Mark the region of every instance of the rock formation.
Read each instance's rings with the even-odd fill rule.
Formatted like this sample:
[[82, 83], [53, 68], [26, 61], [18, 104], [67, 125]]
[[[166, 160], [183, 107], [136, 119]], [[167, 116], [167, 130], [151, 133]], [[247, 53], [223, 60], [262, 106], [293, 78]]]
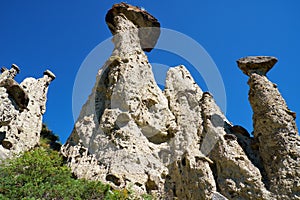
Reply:
[[167, 74], [165, 90], [161, 91], [155, 82], [151, 67], [144, 52], [153, 49], [159, 36], [159, 22], [148, 13], [136, 7], [121, 3], [113, 6], [106, 16], [106, 21], [113, 35], [114, 49], [111, 56], [97, 74], [96, 82], [91, 94], [82, 109], [80, 115], [68, 140], [61, 150], [73, 172], [77, 177], [103, 181], [117, 188], [129, 187], [139, 193], [150, 193], [161, 199], [300, 199], [299, 190], [299, 137], [294, 120], [295, 114], [289, 110], [277, 89], [265, 76], [277, 59], [265, 57], [246, 58], [238, 61], [239, 66], [250, 78], [249, 82], [250, 88], [249, 98], [254, 112], [254, 138], [243, 127], [231, 124], [220, 110], [210, 93], [202, 91], [184, 66], [171, 67]]
[[266, 173], [266, 179], [268, 182], [268, 189], [277, 195], [279, 199], [292, 199], [298, 197], [300, 200], [300, 139], [297, 128], [295, 123], [296, 113], [292, 112], [287, 106], [285, 101], [278, 90], [277, 85], [269, 81], [265, 75], [273, 66], [277, 61], [277, 59], [273, 57], [248, 57], [238, 60], [238, 65], [249, 78], [248, 83], [250, 87], [249, 96], [249, 100], [253, 110], [254, 138], [257, 143], [257, 145], [263, 166]]
[[48, 87], [51, 81], [55, 79], [54, 74], [48, 70], [44, 72], [44, 76], [41, 79], [27, 78], [19, 85], [13, 78], [21, 71], [17, 65], [13, 64], [10, 70], [3, 67], [1, 70], [0, 79], [0, 160], [7, 158], [14, 154], [22, 152], [34, 147], [39, 143], [39, 138], [42, 127], [42, 116], [46, 109], [46, 98]]

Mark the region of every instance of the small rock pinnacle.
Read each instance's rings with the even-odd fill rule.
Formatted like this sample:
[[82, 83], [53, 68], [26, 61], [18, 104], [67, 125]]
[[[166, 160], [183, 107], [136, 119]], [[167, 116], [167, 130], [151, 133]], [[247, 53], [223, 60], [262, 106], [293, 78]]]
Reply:
[[57, 77], [54, 75], [55, 74], [50, 71], [50, 70], [46, 70], [46, 72], [45, 70], [43, 74], [48, 76], [53, 79], [51, 80], [53, 80]]
[[15, 64], [12, 64], [11, 68], [16, 70], [17, 74], [18, 73], [20, 72], [20, 68]]

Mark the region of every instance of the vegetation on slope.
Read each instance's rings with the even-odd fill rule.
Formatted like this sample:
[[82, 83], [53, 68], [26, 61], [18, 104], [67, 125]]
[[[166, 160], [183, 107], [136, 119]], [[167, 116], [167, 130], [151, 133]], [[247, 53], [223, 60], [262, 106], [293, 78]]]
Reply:
[[76, 179], [72, 174], [69, 168], [64, 163], [63, 158], [57, 150], [59, 146], [58, 139], [45, 125], [41, 135], [41, 145], [38, 147], [6, 161], [0, 164], [0, 199], [25, 199], [29, 200], [40, 199], [53, 199], [58, 200], [62, 199], [66, 200], [68, 199], [72, 200], [83, 199], [134, 199], [133, 194], [129, 191], [125, 189], [120, 191], [111, 189], [110, 186], [97, 181], [90, 181], [82, 179]]

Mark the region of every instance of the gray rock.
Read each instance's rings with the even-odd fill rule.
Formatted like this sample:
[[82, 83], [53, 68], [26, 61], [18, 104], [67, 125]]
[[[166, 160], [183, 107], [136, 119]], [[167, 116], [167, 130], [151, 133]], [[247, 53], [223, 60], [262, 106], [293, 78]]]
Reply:
[[143, 50], [149, 52], [153, 49], [159, 37], [160, 33], [160, 24], [156, 18], [151, 15], [146, 11], [141, 9], [138, 7], [129, 5], [125, 3], [118, 3], [120, 4], [115, 4], [108, 12], [105, 19], [108, 26], [112, 33], [114, 35], [119, 32], [117, 31], [118, 27], [117, 23], [115, 20], [115, 16], [124, 16], [129, 20], [137, 27], [139, 28], [138, 31], [138, 35], [140, 39], [140, 44]]
[[[167, 167], [161, 161], [159, 154], [160, 150], [170, 138], [174, 136], [176, 128], [175, 118], [168, 106], [168, 101], [156, 83], [149, 63], [146, 56], [141, 47], [140, 40], [138, 33], [138, 27], [124, 15], [116, 14], [113, 19], [115, 29], [113, 42], [115, 43], [115, 48], [111, 56], [99, 72], [97, 78], [93, 91], [86, 103], [83, 107], [76, 123], [74, 129], [63, 150], [65, 156], [69, 158], [77, 159], [76, 168], [73, 161], [68, 163], [78, 177], [93, 179], [99, 179], [116, 187], [121, 188], [131, 184], [134, 189], [139, 192], [149, 192], [164, 188], [164, 179], [168, 171]], [[96, 166], [92, 167], [96, 169], [100, 168], [93, 177], [90, 173], [84, 173], [86, 167], [82, 164], [86, 158], [72, 155], [77, 146], [83, 146], [88, 150], [88, 154], [93, 155], [97, 158]]]
[[212, 168], [216, 182], [222, 195], [229, 199], [270, 199], [270, 194], [263, 185], [261, 174], [258, 168], [250, 160], [241, 146], [240, 146], [234, 133], [230, 131], [232, 127], [231, 123], [229, 122], [216, 104], [211, 94], [207, 93], [204, 93], [201, 102], [202, 107], [203, 127], [201, 146], [201, 151], [206, 155], [210, 157], [214, 164]]
[[220, 194], [221, 193], [215, 192], [212, 197], [212, 200], [227, 200], [227, 198]]
[[54, 80], [56, 78], [55, 74], [50, 71], [51, 70], [46, 70], [46, 72], [45, 70], [43, 74], [47, 76], [52, 80]]
[[5, 88], [4, 87], [0, 87], [0, 126], [7, 126], [12, 120], [16, 118], [16, 117], [19, 112], [16, 108], [15, 104], [9, 97], [8, 93], [7, 93]]
[[11, 68], [9, 71], [7, 68], [3, 67], [1, 69], [0, 80], [4, 80], [9, 78], [14, 79], [14, 78], [20, 71], [19, 67], [15, 64], [12, 64]]
[[277, 58], [268, 56], [250, 56], [248, 57], [242, 58], [237, 61], [237, 63], [239, 67], [243, 72], [244, 74], [249, 75], [253, 73], [256, 73], [262, 75], [266, 75], [267, 72], [276, 64], [277, 60]]
[[180, 199], [211, 199], [213, 194], [217, 190], [216, 185], [210, 165], [213, 162], [200, 151], [200, 138], [203, 131], [202, 109], [200, 103], [203, 93], [190, 74], [184, 66], [179, 66], [170, 69], [167, 74], [165, 90], [165, 94], [168, 99], [170, 108], [176, 119], [178, 130], [173, 138], [168, 141], [170, 152], [170, 164], [168, 166], [170, 178], [166, 180], [165, 189], [167, 191], [174, 191], [168, 193], [169, 197], [176, 197]]
[[269, 81], [266, 77], [256, 73], [254, 73], [249, 75], [249, 79], [248, 83], [250, 87], [249, 96], [249, 100], [253, 110], [254, 132], [254, 138], [258, 144], [260, 154], [268, 182], [267, 187], [281, 199], [299, 199], [300, 189], [300, 147], [299, 149], [300, 139], [295, 122], [295, 113], [289, 110], [276, 85]]
[[0, 77], [0, 135], [1, 133], [0, 142], [0, 160], [30, 149], [39, 144], [39, 139], [42, 126], [42, 116], [45, 112], [46, 96], [49, 84], [54, 78], [46, 74], [43, 78], [38, 79], [30, 78], [26, 78], [20, 85], [13, 79], [20, 69], [14, 64], [10, 70], [4, 70]]
[[5, 79], [0, 82], [0, 87], [4, 87], [9, 96], [15, 102], [19, 109], [23, 110], [23, 109], [27, 108], [29, 101], [28, 95], [20, 85], [14, 80], [10, 78]]
[[[276, 89], [268, 87], [275, 87], [264, 76], [278, 60], [272, 57], [250, 57], [239, 60], [239, 66], [245, 74], [250, 76], [249, 84], [251, 89], [249, 98], [254, 111], [254, 139], [242, 126], [235, 126], [230, 123], [215, 102], [213, 97], [210, 93], [202, 91], [184, 66], [171, 67], [167, 74], [165, 91], [161, 91], [155, 83], [151, 67], [143, 50], [147, 50], [144, 45], [138, 27], [158, 26], [156, 19], [146, 12], [124, 3], [114, 5], [107, 15], [106, 21], [114, 36], [113, 40], [115, 47], [111, 56], [99, 71], [96, 77], [96, 83], [75, 124], [74, 129], [67, 142], [62, 148], [63, 155], [67, 158], [69, 166], [77, 177], [95, 180], [100, 180], [111, 185], [115, 188], [129, 187], [138, 193], [152, 193], [159, 199], [297, 199], [299, 195], [299, 150], [298, 133], [294, 122], [295, 114], [287, 109], [284, 101]], [[148, 32], [154, 36], [156, 42], [158, 36], [154, 32]], [[276, 149], [276, 158], [274, 152], [269, 149]]]

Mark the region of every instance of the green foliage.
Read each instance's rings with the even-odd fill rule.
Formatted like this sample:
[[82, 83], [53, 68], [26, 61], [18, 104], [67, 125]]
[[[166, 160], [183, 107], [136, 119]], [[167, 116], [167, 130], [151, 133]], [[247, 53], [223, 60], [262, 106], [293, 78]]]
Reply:
[[[41, 199], [62, 200], [100, 199], [109, 200], [124, 200], [137, 199], [131, 190], [126, 189], [120, 190], [112, 190], [109, 185], [104, 184], [98, 181], [90, 181], [82, 179], [76, 179], [72, 174], [69, 168], [64, 163], [62, 155], [59, 152], [61, 145], [59, 142], [59, 137], [56, 135], [43, 124], [40, 140], [40, 147], [34, 149], [26, 152], [11, 159], [8, 159], [0, 163], [0, 199], [3, 200], [19, 199], [28, 200], [37, 200]], [[148, 200], [154, 199], [150, 195], [145, 195], [141, 198]]]
[[144, 200], [154, 200], [154, 197], [148, 194], [143, 194], [142, 197]]
[[43, 123], [42, 128], [40, 135], [40, 146], [47, 147], [51, 148], [51, 149], [59, 151], [61, 146], [60, 142], [59, 141], [59, 137], [50, 130], [48, 129], [47, 125]]
[[125, 189], [119, 191], [115, 190], [111, 190], [109, 185], [105, 185], [100, 182], [94, 181], [89, 181], [82, 179], [75, 179], [67, 166], [63, 165], [63, 157], [56, 151], [42, 147], [39, 147], [12, 159], [6, 161], [0, 165], [0, 199], [22, 199], [26, 200], [47, 199], [53, 199], [58, 200], [62, 199], [66, 200], [93, 199], [100, 199], [115, 200], [119, 199], [123, 200], [128, 199], [133, 199], [131, 192]]

